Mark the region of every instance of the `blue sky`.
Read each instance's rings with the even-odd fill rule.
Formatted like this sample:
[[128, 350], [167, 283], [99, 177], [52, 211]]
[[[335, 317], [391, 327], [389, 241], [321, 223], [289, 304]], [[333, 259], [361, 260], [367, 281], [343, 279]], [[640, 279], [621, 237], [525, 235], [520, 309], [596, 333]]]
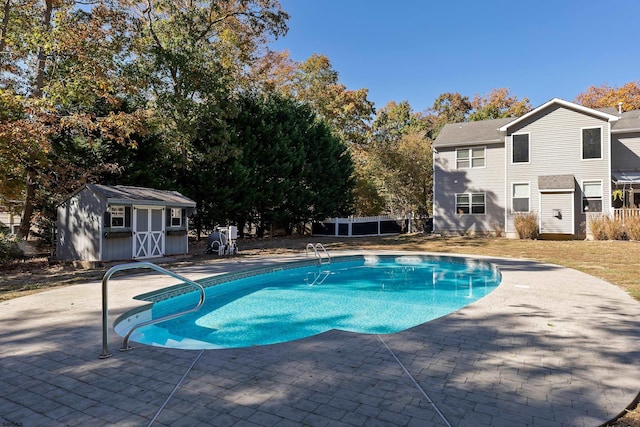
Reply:
[[328, 55], [342, 82], [350, 89], [369, 88], [369, 98], [380, 108], [390, 101], [409, 101], [415, 111], [421, 111], [431, 106], [438, 95], [445, 92], [458, 92], [471, 98], [476, 94], [484, 95], [494, 88], [508, 87], [512, 95], [529, 98], [534, 107], [556, 97], [571, 101], [591, 85], [620, 86], [628, 82], [640, 80], [640, 0], [599, 1], [589, 0], [441, 0], [281, 0], [282, 7], [290, 14], [289, 33], [270, 47], [275, 50], [289, 50], [293, 60], [304, 61], [314, 53]]

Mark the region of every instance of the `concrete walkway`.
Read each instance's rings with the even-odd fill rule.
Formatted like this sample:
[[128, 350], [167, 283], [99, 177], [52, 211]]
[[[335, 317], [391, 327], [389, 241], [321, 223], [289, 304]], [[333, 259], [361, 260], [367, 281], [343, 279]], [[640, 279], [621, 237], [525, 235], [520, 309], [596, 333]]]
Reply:
[[[101, 346], [101, 283], [75, 285], [0, 303], [0, 418], [3, 426], [113, 425], [154, 426], [234, 425], [247, 426], [433, 426], [597, 426], [611, 419], [632, 403], [640, 389], [640, 305], [615, 286], [573, 270], [528, 261], [486, 258], [502, 270], [503, 282], [494, 293], [455, 313], [397, 334], [376, 336], [333, 331], [298, 341], [254, 348], [201, 351], [173, 350], [137, 345], [130, 353], [117, 352], [122, 340], [111, 331], [112, 358], [100, 360]], [[140, 303], [130, 298], [174, 282], [150, 273], [113, 279], [109, 291], [110, 321]], [[240, 258], [207, 265], [175, 269], [191, 279], [291, 259], [283, 256], [276, 259]]]

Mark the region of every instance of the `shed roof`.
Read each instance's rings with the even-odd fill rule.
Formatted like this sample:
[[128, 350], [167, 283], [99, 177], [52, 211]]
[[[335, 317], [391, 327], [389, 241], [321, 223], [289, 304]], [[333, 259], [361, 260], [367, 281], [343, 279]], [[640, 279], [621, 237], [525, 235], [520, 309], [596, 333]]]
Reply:
[[442, 147], [473, 144], [492, 143], [503, 142], [498, 128], [514, 120], [513, 118], [503, 118], [501, 119], [495, 119], [479, 121], [446, 124], [442, 129], [433, 144], [434, 147]]
[[178, 207], [195, 207], [196, 203], [187, 197], [176, 191], [162, 190], [140, 187], [116, 185], [118, 186], [112, 186], [97, 184], [87, 184], [77, 191], [78, 192], [85, 188], [92, 192], [100, 197], [107, 199], [107, 202], [111, 204], [118, 203], [133, 204], [131, 203], [156, 205], [168, 205]]
[[538, 187], [540, 191], [575, 191], [575, 180], [574, 175], [550, 175], [546, 176], [538, 176]]

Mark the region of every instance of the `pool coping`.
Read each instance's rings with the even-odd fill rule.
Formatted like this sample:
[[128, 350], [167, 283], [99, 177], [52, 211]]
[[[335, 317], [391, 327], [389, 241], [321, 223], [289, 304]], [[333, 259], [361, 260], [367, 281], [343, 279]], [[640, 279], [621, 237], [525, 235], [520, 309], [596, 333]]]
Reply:
[[[484, 298], [452, 314], [396, 334], [377, 336], [332, 331], [294, 342], [256, 348], [200, 351], [178, 350], [142, 346], [100, 361], [100, 284], [95, 282], [53, 290], [0, 303], [0, 356], [3, 362], [0, 372], [0, 416], [5, 424], [39, 425], [117, 424], [132, 425], [205, 425], [215, 418], [217, 425], [363, 425], [374, 422], [383, 425], [599, 425], [615, 417], [634, 401], [640, 389], [640, 372], [633, 366], [640, 358], [640, 304], [614, 285], [572, 269], [525, 260], [457, 255], [464, 258], [489, 260], [500, 268], [503, 280], [496, 290]], [[113, 279], [110, 303], [112, 318], [140, 304], [132, 297], [155, 288], [157, 275], [149, 274]], [[176, 268], [176, 272], [189, 278], [301, 259], [302, 255], [224, 260], [215, 264]], [[372, 254], [439, 254], [405, 251], [357, 251]]]

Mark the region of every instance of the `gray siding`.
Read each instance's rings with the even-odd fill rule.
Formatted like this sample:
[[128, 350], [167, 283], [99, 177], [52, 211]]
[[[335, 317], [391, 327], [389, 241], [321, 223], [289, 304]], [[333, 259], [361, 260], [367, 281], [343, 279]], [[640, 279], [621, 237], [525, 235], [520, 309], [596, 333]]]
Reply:
[[102, 226], [102, 213], [106, 208], [105, 203], [89, 190], [83, 190], [58, 206], [56, 254], [58, 259], [65, 260], [76, 260], [99, 261], [101, 245], [100, 239]]
[[[504, 230], [504, 147], [500, 144], [479, 144], [459, 148], [486, 147], [486, 159], [484, 168], [456, 169], [456, 148], [439, 148], [434, 160], [434, 233], [464, 233], [468, 234], [497, 232]], [[486, 214], [482, 215], [470, 214], [461, 215], [455, 212], [455, 197], [456, 193], [486, 193]]]
[[640, 133], [626, 133], [624, 134], [614, 134], [612, 140], [612, 170], [632, 170], [640, 168]]
[[[574, 234], [574, 217], [573, 212], [575, 204], [574, 201], [574, 193], [570, 192], [554, 193], [546, 193], [541, 193], [541, 199], [539, 211], [539, 216], [540, 232], [543, 234]], [[560, 217], [556, 217], [552, 214], [554, 209], [559, 209], [561, 213]]]
[[175, 255], [184, 254], [188, 252], [188, 238], [186, 234], [181, 236], [173, 235], [167, 235], [165, 239], [165, 251], [166, 255]]
[[133, 257], [133, 238], [130, 236], [126, 237], [115, 237], [103, 238], [103, 254], [102, 261], [118, 261], [131, 260]]
[[[513, 216], [511, 208], [512, 182], [531, 182], [531, 193], [530, 208], [535, 211], [540, 205], [540, 195], [537, 176], [571, 174], [579, 184], [585, 180], [603, 180], [603, 211], [609, 208], [610, 186], [606, 184], [610, 181], [609, 156], [609, 125], [606, 120], [558, 106], [553, 106], [510, 128], [506, 138], [507, 196], [508, 202], [506, 234], [514, 237]], [[586, 127], [601, 127], [603, 140], [602, 145], [602, 159], [582, 160], [582, 130]], [[529, 164], [512, 164], [512, 149], [511, 145], [513, 133], [530, 133], [530, 160]], [[577, 209], [573, 221], [574, 228], [577, 233], [585, 216]], [[581, 200], [580, 189], [575, 196]]]

